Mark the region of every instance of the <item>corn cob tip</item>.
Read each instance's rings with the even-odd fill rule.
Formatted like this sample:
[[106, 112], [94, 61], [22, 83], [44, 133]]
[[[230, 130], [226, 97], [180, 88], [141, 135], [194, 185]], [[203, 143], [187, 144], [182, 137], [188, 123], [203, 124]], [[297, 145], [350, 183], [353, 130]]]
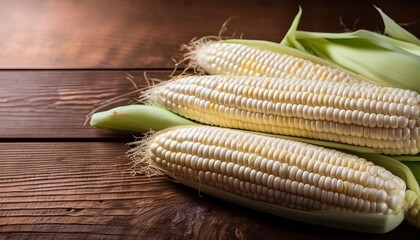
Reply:
[[206, 37], [196, 38], [192, 39], [189, 43], [183, 44], [180, 48], [180, 50], [183, 55], [180, 61], [175, 64], [175, 69], [181, 64], [187, 64], [183, 71], [180, 75], [185, 75], [187, 71], [192, 70], [196, 74], [203, 74], [207, 73], [206, 69], [205, 69], [200, 61], [204, 57], [198, 57], [203, 54], [207, 54], [202, 50], [207, 46], [212, 43], [222, 40], [222, 37], [218, 36], [204, 36]]

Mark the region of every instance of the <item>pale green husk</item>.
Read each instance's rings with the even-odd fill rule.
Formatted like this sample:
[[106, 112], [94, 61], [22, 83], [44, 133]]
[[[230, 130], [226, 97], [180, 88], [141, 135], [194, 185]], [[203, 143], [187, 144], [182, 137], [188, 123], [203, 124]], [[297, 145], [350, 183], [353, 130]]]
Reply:
[[420, 46], [420, 40], [415, 36], [409, 32], [402, 28], [392, 19], [388, 16], [379, 8], [375, 6], [376, 10], [377, 9], [381, 16], [384, 22], [385, 27], [384, 32], [385, 33], [393, 38], [412, 43], [417, 45]]
[[94, 113], [90, 120], [90, 125], [104, 130], [124, 132], [139, 133], [143, 133], [152, 130], [156, 131], [175, 126], [184, 125], [194, 125], [195, 123], [177, 115], [163, 108], [145, 105], [128, 105], [114, 108], [106, 111]]
[[420, 92], [420, 40], [410, 33], [402, 28], [386, 15], [378, 8], [384, 22], [386, 35], [366, 30], [362, 30], [345, 33], [327, 33], [303, 31], [297, 30], [298, 24], [302, 14], [301, 8], [281, 44], [291, 47], [306, 53], [315, 55], [325, 60], [338, 65], [352, 72], [365, 76], [380, 85], [408, 89]]
[[408, 167], [410, 169], [417, 181], [418, 182], [420, 182], [420, 162], [418, 161], [403, 161], [402, 163]]
[[393, 156], [393, 158], [397, 160], [406, 162], [411, 161], [420, 161], [420, 154], [416, 154], [418, 155], [407, 155]]

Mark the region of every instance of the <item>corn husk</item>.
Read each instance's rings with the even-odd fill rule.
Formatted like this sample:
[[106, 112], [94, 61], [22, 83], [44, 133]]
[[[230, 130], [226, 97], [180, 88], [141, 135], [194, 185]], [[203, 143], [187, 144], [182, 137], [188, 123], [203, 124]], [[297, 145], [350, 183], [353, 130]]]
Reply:
[[378, 33], [366, 30], [360, 30], [352, 32], [340, 33], [327, 33], [304, 31], [297, 30], [302, 13], [301, 8], [294, 20], [291, 27], [282, 41], [281, 44], [295, 48], [303, 52], [315, 55], [326, 60], [336, 64], [352, 72], [365, 76], [380, 85], [408, 89], [420, 92], [420, 40], [397, 24], [377, 7], [381, 15], [385, 26], [385, 34]]

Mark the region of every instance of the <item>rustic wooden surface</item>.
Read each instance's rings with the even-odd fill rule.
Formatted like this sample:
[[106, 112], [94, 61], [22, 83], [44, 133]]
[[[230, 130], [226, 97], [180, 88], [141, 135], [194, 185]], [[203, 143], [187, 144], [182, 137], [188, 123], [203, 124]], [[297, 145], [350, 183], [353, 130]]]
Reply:
[[74, 0], [12, 1], [0, 0], [0, 218], [0, 239], [243, 239], [304, 238], [319, 239], [344, 238], [419, 239], [420, 233], [405, 223], [390, 233], [382, 235], [360, 234], [303, 224], [260, 213], [209, 197], [170, 181], [163, 177], [131, 176], [129, 169], [131, 163], [123, 156], [128, 149], [125, 143], [133, 140], [133, 136], [105, 132], [83, 125], [87, 113], [100, 102], [133, 89], [131, 83], [125, 79], [127, 73], [133, 75], [140, 86], [145, 86], [143, 74], [163, 79], [168, 78], [173, 67], [172, 57], [176, 56], [178, 46], [194, 37], [218, 33], [221, 24], [231, 16], [240, 16], [229, 24], [230, 33], [236, 30], [246, 37], [280, 41], [296, 12], [299, 2], [304, 12], [301, 29], [316, 31], [341, 31], [340, 16], [347, 27], [361, 27], [375, 30], [383, 28], [380, 19], [370, 4], [375, 3], [400, 23], [412, 23], [406, 28], [420, 37], [420, 5], [414, 1], [344, 1], [273, 1], [269, 0], [239, 1], [172, 1], [98, 0], [80, 1]]

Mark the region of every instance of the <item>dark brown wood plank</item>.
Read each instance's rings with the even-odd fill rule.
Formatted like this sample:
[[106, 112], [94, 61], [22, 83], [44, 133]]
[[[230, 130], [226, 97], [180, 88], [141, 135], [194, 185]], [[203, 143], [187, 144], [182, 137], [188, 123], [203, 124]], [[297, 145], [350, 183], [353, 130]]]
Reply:
[[[95, 138], [114, 137], [104, 131], [100, 131], [88, 126], [84, 126], [85, 117], [93, 107], [103, 101], [135, 89], [131, 83], [126, 78], [126, 73], [134, 75], [139, 88], [146, 86], [142, 71], [28, 71], [0, 71], [0, 138]], [[156, 78], [167, 79], [172, 71], [147, 71], [148, 76]], [[127, 104], [122, 102], [117, 105]]]
[[66, 238], [113, 239], [236, 239], [270, 239], [274, 236], [281, 236], [286, 239], [299, 239], [303, 238], [320, 239], [340, 238], [345, 239], [369, 239], [378, 237], [385, 239], [418, 239], [420, 233], [405, 223], [390, 233], [382, 235], [360, 234], [303, 224], [272, 216], [224, 202], [203, 194], [162, 177], [149, 177], [141, 175], [132, 176], [128, 170], [130, 167], [129, 160], [122, 156], [129, 149], [122, 143], [50, 143], [41, 142], [37, 143], [0, 143], [0, 239], [62, 239]]
[[372, 6], [372, 2], [379, 6], [399, 23], [413, 23], [406, 28], [420, 37], [420, 25], [417, 21], [420, 5], [414, 1], [401, 0], [397, 2], [392, 0], [380, 1], [354, 1], [350, 0], [340, 1], [317, 0], [287, 1], [261, 1], [257, 0], [245, 1], [233, 0], [199, 1], [183, 0], [174, 2], [170, 0], [157, 1], [133, 0], [116, 1], [108, 0], [91, 0], [87, 1], [69, 0], [47, 0], [39, 1], [35, 0], [17, 1], [0, 0], [0, 47], [0, 68], [173, 68], [173, 63], [170, 58], [176, 55], [178, 46], [187, 42], [194, 37], [217, 34], [222, 24], [231, 16], [240, 16], [229, 23], [229, 34], [236, 30], [247, 38], [253, 38], [280, 41], [289, 27], [299, 5], [303, 8], [304, 14], [300, 25], [301, 29], [315, 31], [341, 31], [340, 16], [350, 29], [354, 26], [376, 30], [383, 29], [379, 15]]

